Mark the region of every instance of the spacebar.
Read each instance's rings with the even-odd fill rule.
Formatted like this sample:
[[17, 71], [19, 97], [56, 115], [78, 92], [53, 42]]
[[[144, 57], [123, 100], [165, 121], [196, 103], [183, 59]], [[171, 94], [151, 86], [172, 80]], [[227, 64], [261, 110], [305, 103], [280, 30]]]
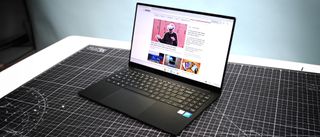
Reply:
[[137, 88], [132, 87], [128, 86], [125, 86], [125, 88], [126, 88], [133, 91], [143, 95], [148, 96], [151, 94], [149, 93], [144, 91]]

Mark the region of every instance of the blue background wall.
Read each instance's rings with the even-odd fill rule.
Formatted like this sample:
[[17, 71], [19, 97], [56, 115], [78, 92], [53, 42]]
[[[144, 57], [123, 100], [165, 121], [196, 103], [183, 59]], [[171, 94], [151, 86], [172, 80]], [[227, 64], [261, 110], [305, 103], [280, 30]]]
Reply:
[[[320, 37], [319, 33], [320, 29], [320, 0], [241, 0], [241, 1], [227, 0], [141, 0], [141, 2], [194, 10], [213, 13], [235, 16], [237, 21], [231, 52], [233, 54], [285, 60], [315, 64], [320, 64]], [[37, 46], [41, 49], [69, 35], [79, 35], [120, 40], [130, 41], [131, 37], [136, 0], [33, 0], [28, 0], [35, 33]]]

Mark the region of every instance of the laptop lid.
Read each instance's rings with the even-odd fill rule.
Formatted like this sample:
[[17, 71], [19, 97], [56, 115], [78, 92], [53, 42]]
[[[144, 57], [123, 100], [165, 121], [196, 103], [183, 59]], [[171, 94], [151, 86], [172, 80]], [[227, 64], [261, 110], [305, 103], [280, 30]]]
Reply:
[[221, 91], [224, 74], [226, 66], [234, 28], [235, 18], [227, 16], [178, 9], [146, 4], [137, 3], [132, 39], [129, 66], [139, 68], [162, 75], [209, 90], [214, 90]]

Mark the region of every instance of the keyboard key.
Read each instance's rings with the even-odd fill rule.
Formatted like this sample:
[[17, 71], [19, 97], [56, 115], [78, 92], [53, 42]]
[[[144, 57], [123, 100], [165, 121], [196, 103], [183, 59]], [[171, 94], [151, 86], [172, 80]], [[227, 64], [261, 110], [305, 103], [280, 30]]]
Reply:
[[190, 109], [191, 112], [195, 112], [197, 110], [193, 108]]
[[174, 97], [170, 97], [170, 100], [172, 100], [176, 102], [181, 103], [182, 101], [182, 100]]
[[165, 102], [171, 105], [173, 102], [172, 101], [167, 99]]
[[176, 97], [180, 99], [185, 100], [187, 98], [183, 96], [177, 95]]
[[189, 102], [184, 102], [186, 101], [182, 102], [183, 105], [187, 105], [188, 103]]
[[178, 91], [176, 90], [171, 91], [174, 93], [178, 93]]
[[176, 107], [178, 107], [179, 104], [174, 102], [172, 105]]
[[194, 93], [189, 90], [188, 90], [183, 91], [189, 94], [193, 94]]
[[190, 94], [185, 93], [183, 94], [181, 95], [185, 97], [190, 97]]
[[199, 96], [199, 93], [195, 92], [194, 93], [193, 95], [195, 96]]
[[194, 104], [190, 103], [188, 104], [187, 105], [187, 106], [192, 107], [194, 106]]
[[202, 106], [203, 103], [202, 102], [198, 102], [197, 105]]

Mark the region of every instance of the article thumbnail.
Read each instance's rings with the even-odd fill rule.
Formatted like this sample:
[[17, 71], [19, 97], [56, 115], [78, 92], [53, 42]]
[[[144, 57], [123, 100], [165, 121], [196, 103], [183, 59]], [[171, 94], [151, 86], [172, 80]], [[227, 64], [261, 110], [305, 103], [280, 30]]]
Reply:
[[163, 20], [158, 19], [154, 19], [153, 26], [153, 28], [151, 40], [155, 42], [158, 42], [174, 46], [181, 48], [185, 47], [184, 46], [186, 34], [187, 25], [185, 24], [174, 22]]
[[179, 70], [181, 63], [181, 58], [180, 58], [166, 54], [165, 57], [165, 59], [164, 64], [171, 67], [176, 68], [178, 68]]
[[199, 74], [200, 67], [200, 63], [185, 59], [183, 59], [182, 62], [181, 69], [188, 72], [196, 74]]
[[148, 59], [149, 61], [154, 62], [160, 64], [164, 64], [164, 54], [162, 53], [153, 52], [149, 51], [148, 55]]

